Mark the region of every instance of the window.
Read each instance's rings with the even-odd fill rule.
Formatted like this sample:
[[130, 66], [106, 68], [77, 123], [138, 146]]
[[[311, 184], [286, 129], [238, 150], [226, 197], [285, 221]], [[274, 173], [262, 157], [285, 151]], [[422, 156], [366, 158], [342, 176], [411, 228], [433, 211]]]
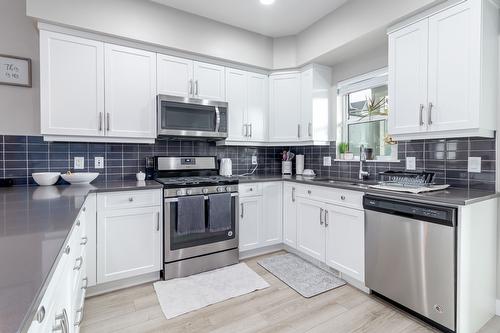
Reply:
[[345, 81], [339, 83], [338, 88], [338, 116], [337, 123], [338, 131], [337, 144], [346, 143], [350, 152], [359, 157], [359, 151], [361, 144], [366, 148], [371, 148], [373, 152], [373, 159], [385, 159], [390, 158], [395, 148], [392, 144], [388, 143], [387, 128], [388, 100], [387, 69], [382, 69]]

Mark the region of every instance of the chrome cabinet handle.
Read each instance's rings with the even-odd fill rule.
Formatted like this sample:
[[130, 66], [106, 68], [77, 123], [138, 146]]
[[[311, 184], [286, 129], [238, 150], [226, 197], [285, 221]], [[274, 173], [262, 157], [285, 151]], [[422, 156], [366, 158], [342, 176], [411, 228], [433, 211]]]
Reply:
[[239, 204], [241, 205], [241, 209], [240, 216], [243, 220], [244, 216], [244, 205], [243, 203]]
[[75, 267], [74, 265], [73, 270], [80, 270], [82, 268], [83, 264], [83, 257], [79, 256], [81, 257], [78, 257], [75, 261]]
[[80, 245], [84, 246], [85, 245], [88, 243], [88, 237], [85, 236], [81, 238], [82, 240], [80, 243]]
[[309, 195], [313, 193], [312, 192], [311, 190], [308, 190], [308, 193]]
[[103, 117], [102, 112], [99, 112], [99, 118], [98, 122], [99, 122], [98, 126], [98, 130], [99, 132], [102, 131], [103, 127], [102, 123], [103, 119]]
[[82, 209], [83, 212], [86, 212], [86, 207], [85, 205]]
[[424, 125], [423, 116], [424, 104], [420, 104], [419, 111], [419, 122], [420, 126], [423, 126]]
[[250, 130], [249, 132], [250, 134], [249, 133], [250, 139], [253, 135], [253, 128], [251, 122], [249, 125]]
[[40, 323], [42, 323], [45, 318], [46, 311], [44, 306], [41, 306], [37, 312], [35, 317], [37, 322]]
[[53, 326], [53, 332], [59, 332], [66, 333], [69, 331], [68, 322], [68, 318], [67, 314], [66, 309], [63, 309], [62, 313], [60, 315], [56, 315], [55, 317], [56, 325]]
[[84, 290], [86, 290], [88, 287], [88, 278], [86, 277], [82, 279], [82, 282], [86, 282], [84, 283], [86, 284], [82, 285], [81, 289]]
[[75, 327], [79, 327], [83, 321], [84, 315], [84, 306], [81, 306], [76, 312], [76, 318], [78, 318], [79, 319], [75, 321], [74, 325]]
[[301, 138], [301, 126], [299, 123], [297, 126], [298, 133], [297, 131], [297, 137], [300, 138]]
[[220, 111], [218, 106], [215, 106], [216, 117], [215, 132], [219, 132], [220, 128], [221, 120]]
[[199, 94], [199, 87], [198, 80], [196, 80], [195, 83], [195, 95], [198, 96]]
[[295, 202], [296, 201], [295, 194], [296, 189], [293, 187], [292, 190], [292, 202]]
[[64, 250], [64, 252], [66, 255], [70, 254], [71, 250], [70, 246], [68, 245], [67, 245]]
[[80, 226], [81, 224], [81, 222], [79, 218], [76, 223], [77, 226]]
[[308, 136], [311, 137], [312, 137], [312, 124], [310, 121], [308, 124]]
[[343, 194], [341, 197], [341, 200], [343, 200], [343, 202], [346, 198]]
[[320, 225], [323, 225], [324, 221], [323, 223], [323, 208], [320, 208]]
[[156, 227], [156, 231], [159, 231], [160, 229], [160, 212], [157, 212], [157, 220]]
[[110, 114], [108, 111], [107, 115], [106, 126], [107, 126], [106, 130], [109, 131], [110, 131]]
[[429, 103], [428, 112], [428, 125], [432, 125], [433, 124], [432, 117], [432, 111], [434, 106], [432, 102]]
[[324, 215], [325, 227], [328, 227], [329, 226], [328, 215], [328, 210], [325, 209], [324, 211]]
[[133, 197], [129, 197], [128, 200], [129, 202], [133, 202], [134, 200], [134, 198]]
[[247, 126], [248, 126], [247, 124], [243, 124], [242, 129], [244, 138], [245, 137], [249, 136], [248, 135], [248, 130]]
[[193, 93], [193, 80], [189, 80], [188, 84], [189, 86], [189, 95], [192, 95]]

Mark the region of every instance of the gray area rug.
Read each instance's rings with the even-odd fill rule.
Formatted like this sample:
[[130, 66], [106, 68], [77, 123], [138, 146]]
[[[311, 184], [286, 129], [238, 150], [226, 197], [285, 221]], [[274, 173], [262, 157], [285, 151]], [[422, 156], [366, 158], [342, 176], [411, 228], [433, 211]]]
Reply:
[[330, 273], [321, 269], [293, 254], [287, 254], [274, 256], [258, 261], [258, 264], [303, 296], [309, 298], [330, 290], [337, 288], [346, 284], [346, 282]]

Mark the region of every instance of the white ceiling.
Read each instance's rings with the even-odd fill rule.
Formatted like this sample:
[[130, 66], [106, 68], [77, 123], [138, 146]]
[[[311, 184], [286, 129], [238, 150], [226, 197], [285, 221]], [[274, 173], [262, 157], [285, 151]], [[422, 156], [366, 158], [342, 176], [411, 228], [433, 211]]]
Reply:
[[187, 12], [238, 27], [264, 35], [272, 37], [280, 37], [294, 35], [300, 32], [349, 0], [275, 0], [275, 3], [271, 5], [262, 5], [259, 0], [150, 0], [155, 2]]

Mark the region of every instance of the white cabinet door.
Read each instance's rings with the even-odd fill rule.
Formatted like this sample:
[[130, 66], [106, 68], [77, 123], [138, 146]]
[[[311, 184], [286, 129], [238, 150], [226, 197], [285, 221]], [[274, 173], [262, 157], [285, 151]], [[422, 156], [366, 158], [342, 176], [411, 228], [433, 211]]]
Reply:
[[229, 111], [228, 123], [228, 140], [243, 141], [247, 140], [248, 132], [248, 127], [246, 123], [247, 97], [247, 72], [235, 69], [227, 68], [226, 71], [226, 87], [228, 107]]
[[327, 205], [326, 228], [326, 261], [327, 265], [364, 283], [364, 259], [365, 255], [364, 250], [364, 211], [352, 209], [333, 205]]
[[157, 54], [157, 86], [158, 94], [171, 95], [185, 97], [187, 98], [192, 96], [194, 87], [193, 76], [193, 61], [188, 59], [180, 58], [161, 54]]
[[260, 247], [260, 226], [262, 219], [262, 198], [260, 195], [255, 197], [250, 197], [240, 198], [240, 203], [239, 212], [240, 216], [239, 223], [239, 251], [251, 250]]
[[300, 132], [299, 141], [305, 141], [312, 140], [313, 138], [312, 128], [313, 124], [313, 68], [301, 72], [300, 76], [301, 86], [301, 99], [300, 122]]
[[298, 140], [300, 123], [300, 73], [292, 73], [290, 74], [279, 74], [271, 75], [269, 80], [270, 90], [270, 123], [269, 134], [271, 142], [293, 142]]
[[121, 279], [161, 270], [162, 266], [162, 236], [161, 207], [147, 207], [116, 210], [98, 210], [97, 233], [97, 282], [102, 283]]
[[428, 20], [423, 20], [390, 34], [389, 37], [389, 120], [388, 122], [390, 134], [399, 134], [418, 133], [426, 130], [427, 90], [428, 28]]
[[105, 86], [106, 130], [107, 136], [133, 138], [156, 138], [156, 53], [110, 44], [105, 44]]
[[298, 197], [297, 200], [297, 249], [307, 255], [324, 262], [325, 258], [325, 227], [323, 221], [324, 203], [319, 202]]
[[247, 87], [247, 122], [249, 126], [249, 140], [253, 142], [263, 142], [267, 141], [268, 135], [268, 108], [269, 102], [268, 98], [269, 86], [269, 80], [267, 75], [248, 72]]
[[282, 182], [268, 183], [264, 183], [262, 187], [263, 199], [263, 216], [261, 228], [261, 246], [267, 246], [282, 243], [282, 205], [283, 207], [282, 193], [283, 189]]
[[200, 62], [194, 61], [194, 97], [201, 99], [205, 99], [217, 101], [225, 101], [225, 68], [221, 66]]
[[102, 120], [104, 116], [104, 44], [101, 42], [40, 30], [40, 66], [41, 134], [48, 135], [67, 135], [100, 136], [104, 135], [104, 130]]
[[480, 27], [479, 23], [474, 22], [474, 18], [481, 15], [474, 16], [471, 2], [465, 2], [430, 17], [429, 22], [429, 36], [428, 107], [430, 111], [427, 119], [430, 131], [458, 130], [475, 128], [479, 127], [479, 114], [478, 107], [479, 103], [480, 71], [480, 39], [475, 36], [480, 36], [480, 32], [476, 30]]
[[296, 187], [294, 184], [284, 183], [283, 200], [283, 242], [287, 245], [293, 248], [297, 248], [297, 206]]

